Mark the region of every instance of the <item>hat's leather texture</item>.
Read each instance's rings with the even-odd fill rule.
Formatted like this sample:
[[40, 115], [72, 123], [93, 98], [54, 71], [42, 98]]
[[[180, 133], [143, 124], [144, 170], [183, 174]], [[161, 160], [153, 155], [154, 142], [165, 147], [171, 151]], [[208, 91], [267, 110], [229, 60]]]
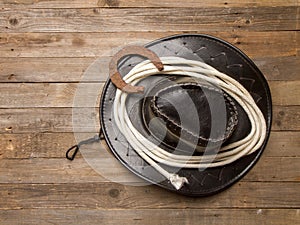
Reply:
[[[164, 79], [153, 87], [147, 94], [149, 97], [145, 98], [142, 111], [145, 125], [149, 130], [153, 136], [157, 138], [160, 142], [169, 148], [173, 149], [178, 148], [183, 152], [191, 150], [203, 151], [209, 142], [210, 144], [209, 148], [220, 147], [231, 135], [235, 129], [238, 122], [238, 116], [236, 105], [230, 96], [219, 88], [207, 83], [204, 83], [192, 78], [183, 76], [170, 76], [169, 79]], [[181, 145], [178, 146], [179, 141], [181, 141]], [[152, 118], [160, 118], [154, 120]], [[151, 123], [151, 126], [147, 126]]]
[[[258, 151], [222, 167], [208, 168], [204, 170], [172, 167], [160, 164], [164, 168], [188, 179], [189, 184], [183, 186], [180, 190], [176, 190], [163, 176], [145, 162], [131, 146], [118, 129], [113, 118], [113, 102], [117, 88], [108, 80], [104, 88], [101, 100], [100, 115], [101, 124], [106, 142], [111, 150], [120, 162], [130, 170], [144, 179], [165, 188], [182, 194], [196, 196], [207, 196], [218, 192], [228, 187], [245, 175], [258, 160], [266, 145], [268, 137], [264, 140], [264, 144]], [[145, 87], [145, 95], [130, 94], [127, 99], [126, 106], [132, 124], [142, 135], [165, 150], [177, 155], [182, 153], [173, 151], [178, 142], [178, 132], [169, 120], [174, 122], [179, 121], [177, 116], [172, 109], [167, 100], [181, 102], [178, 107], [187, 111], [185, 118], [190, 117], [189, 110], [194, 111], [189, 103], [180, 99], [183, 95], [179, 94], [182, 90], [186, 90], [188, 94], [195, 103], [196, 110], [204, 112], [208, 110], [203, 92], [207, 92], [217, 98], [222, 94], [217, 90], [208, 90], [212, 86], [205, 83], [200, 83], [201, 89], [194, 86], [194, 81], [168, 78], [171, 82], [166, 82], [166, 76], [162, 74], [157, 76], [152, 76], [136, 84]], [[272, 106], [270, 93], [267, 82], [260, 71], [248, 57], [233, 46], [216, 38], [204, 35], [183, 34], [162, 39], [149, 44], [146, 47], [155, 52], [159, 57], [170, 56], [177, 56], [192, 60], [202, 61], [233, 78], [244, 86], [252, 96], [266, 119], [268, 136], [271, 128]], [[228, 136], [222, 140], [222, 146], [238, 141], [248, 135], [251, 129], [251, 125], [246, 113], [236, 101], [232, 99], [236, 108], [238, 120], [232, 131], [227, 132]], [[126, 74], [137, 64], [145, 59], [137, 56], [130, 56], [119, 63], [119, 70], [122, 75]], [[210, 118], [203, 118], [205, 114], [199, 115], [203, 129], [199, 133], [193, 130], [192, 124], [181, 124], [186, 130], [196, 132], [201, 138], [207, 138], [206, 127], [210, 129]], [[227, 105], [225, 127], [230, 127], [230, 120], [231, 104]], [[194, 135], [183, 135], [179, 136], [186, 141]], [[213, 104], [213, 112], [220, 110], [218, 104]], [[205, 143], [200, 140], [196, 147], [201, 148]], [[171, 133], [175, 133], [175, 138], [167, 140]], [[183, 89], [183, 83], [193, 83]], [[225, 102], [231, 102], [229, 97], [224, 97]], [[166, 92], [161, 92], [159, 87], [166, 88]], [[196, 155], [206, 154], [206, 152], [195, 152]], [[161, 114], [166, 113], [168, 120]], [[164, 128], [169, 122], [169, 129]], [[161, 125], [160, 129], [156, 129], [157, 125]], [[181, 154], [189, 155], [189, 151]], [[198, 141], [198, 137], [191, 141]], [[178, 85], [174, 89], [173, 85]]]

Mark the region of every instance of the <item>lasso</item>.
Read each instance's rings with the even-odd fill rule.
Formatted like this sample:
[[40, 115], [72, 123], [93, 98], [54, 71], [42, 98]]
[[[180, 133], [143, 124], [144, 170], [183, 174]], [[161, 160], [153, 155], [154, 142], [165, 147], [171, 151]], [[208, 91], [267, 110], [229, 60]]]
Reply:
[[117, 127], [124, 136], [135, 151], [148, 163], [171, 182], [171, 183], [178, 191], [184, 184], [188, 182], [187, 178], [178, 176], [178, 174], [170, 173], [160, 166], [159, 163], [174, 167], [183, 168], [206, 168], [222, 166], [229, 164], [241, 158], [254, 152], [260, 148], [266, 136], [266, 123], [263, 115], [250, 94], [241, 84], [229, 76], [219, 71], [205, 63], [198, 61], [189, 60], [177, 57], [162, 57], [161, 60], [164, 65], [164, 71], [159, 71], [148, 59], [137, 65], [122, 79], [133, 86], [146, 77], [157, 74], [180, 76], [184, 75], [203, 80], [215, 86], [219, 87], [237, 101], [246, 113], [251, 124], [251, 130], [247, 136], [243, 139], [222, 147], [216, 155], [191, 156], [183, 155], [178, 155], [170, 153], [164, 150], [150, 141], [139, 132], [133, 125], [129, 118], [126, 108], [126, 101], [128, 94], [117, 89], [114, 104], [114, 117]]

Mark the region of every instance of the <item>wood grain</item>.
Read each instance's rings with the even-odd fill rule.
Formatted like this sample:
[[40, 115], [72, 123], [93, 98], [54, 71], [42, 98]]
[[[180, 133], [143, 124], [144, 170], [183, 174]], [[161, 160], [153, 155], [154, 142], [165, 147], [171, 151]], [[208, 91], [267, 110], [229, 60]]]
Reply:
[[[81, 110], [77, 112], [76, 117], [78, 116], [79, 120], [78, 122], [78, 126], [73, 126], [72, 121], [72, 108], [37, 108], [33, 109], [0, 109], [0, 115], [2, 119], [0, 127], [1, 133], [17, 133], [58, 132], [73, 132], [73, 128], [79, 132], [97, 132], [99, 128], [97, 117], [97, 110], [95, 109], [90, 110], [87, 108]], [[95, 121], [96, 127], [88, 122]], [[86, 125], [80, 125], [81, 121]]]
[[154, 224], [158, 225], [173, 224], [205, 224], [216, 225], [221, 223], [224, 224], [241, 224], [258, 225], [256, 224], [267, 225], [271, 224], [273, 225], [296, 224], [300, 222], [299, 215], [299, 210], [295, 209], [210, 209], [203, 209], [199, 210], [195, 209], [140, 209], [124, 210], [120, 209], [111, 211], [108, 210], [96, 209], [22, 209], [20, 210], [7, 210], [0, 212], [0, 218], [2, 218], [2, 224], [5, 225], [17, 224], [20, 217], [29, 224], [34, 224], [38, 221], [39, 223], [46, 224], [92, 224], [96, 221], [102, 224], [113, 225], [113, 224], [136, 225], [150, 225]]
[[[97, 117], [98, 113], [98, 108], [77, 108], [73, 116], [77, 119], [74, 124], [72, 121], [72, 108], [22, 108], [20, 109], [0, 109], [0, 115], [2, 119], [0, 126], [0, 133], [27, 133], [52, 132], [73, 132], [73, 128], [77, 132], [98, 132], [99, 126], [99, 121]], [[272, 131], [300, 131], [300, 106], [273, 106], [273, 118]]]
[[[300, 69], [299, 65], [300, 15], [299, 0], [227, 0], [163, 0], [82, 0], [8, 0], [0, 2], [0, 182], [0, 224], [170, 224], [287, 224], [300, 224], [299, 168], [300, 152], [300, 115], [299, 94]], [[190, 198], [171, 193], [155, 186], [137, 186], [143, 182], [123, 167], [115, 174], [111, 164], [104, 160], [101, 176], [89, 166], [80, 153], [73, 163], [64, 158], [66, 149], [76, 143], [73, 130], [77, 139], [89, 138], [98, 132], [99, 122], [99, 96], [95, 96], [95, 100], [89, 101], [92, 94], [99, 95], [108, 73], [107, 68], [110, 58], [120, 47], [133, 43], [144, 44], [156, 39], [171, 35], [186, 33], [203, 33], [221, 38], [238, 47], [256, 63], [267, 79], [271, 89], [274, 104], [272, 131], [267, 147], [257, 164], [243, 179], [224, 192], [207, 198]], [[86, 92], [74, 106], [73, 99], [79, 83], [84, 83]], [[110, 174], [113, 178], [128, 182], [132, 185], [125, 186], [105, 179], [105, 173]], [[101, 63], [93, 69], [89, 66], [101, 57]], [[86, 149], [93, 149], [98, 145], [88, 145]], [[97, 84], [97, 91], [90, 88]], [[82, 76], [88, 70], [89, 76]]]
[[163, 190], [156, 186], [143, 186], [139, 187], [133, 186], [126, 186], [114, 183], [98, 183], [60, 184], [0, 184], [0, 209], [27, 209], [58, 208], [71, 209], [75, 208], [92, 209], [107, 209], [111, 210], [118, 209], [211, 209], [245, 208], [247, 209], [268, 208], [293, 209], [299, 208], [300, 201], [299, 190], [300, 186], [299, 182], [279, 182], [275, 183], [271, 182], [240, 182], [223, 192], [214, 197], [200, 198], [192, 198], [183, 196]]
[[[76, 161], [71, 162], [65, 158], [55, 159], [43, 159], [39, 158], [21, 159], [2, 159], [0, 162], [0, 183], [8, 183], [12, 184], [29, 183], [39, 184], [52, 183], [58, 184], [69, 183], [81, 183], [102, 182], [117, 181], [130, 184], [135, 183], [145, 183], [124, 167], [120, 167], [120, 169], [110, 172], [111, 166], [110, 161], [101, 160], [99, 155], [99, 163], [101, 163], [101, 167], [96, 171], [82, 158], [76, 158]], [[299, 157], [286, 158], [268, 157], [266, 152], [255, 166], [243, 179], [243, 181], [262, 182], [298, 182], [300, 179], [299, 172], [295, 168], [299, 167], [300, 159]], [[67, 150], [62, 148], [61, 151], [65, 152]], [[114, 160], [114, 156], [110, 157]]]
[[[107, 32], [120, 32], [155, 31], [192, 32], [196, 31], [200, 32], [215, 31], [232, 31], [232, 29], [258, 31], [283, 31], [296, 30], [297, 26], [295, 22], [297, 19], [297, 7], [285, 7], [280, 6], [276, 7], [261, 7], [213, 8], [204, 8], [198, 9], [193, 7], [189, 8], [142, 8], [137, 10], [136, 8], [113, 8], [107, 9], [103, 8], [95, 9], [88, 8], [80, 9], [36, 9], [18, 10], [17, 12], [13, 9], [3, 9], [0, 13], [0, 31], [8, 33], [11, 32]], [[159, 23], [156, 19], [159, 18]]]
[[[0, 33], [0, 56], [3, 57], [58, 57], [105, 57], [110, 56], [123, 46], [130, 44], [137, 44], [142, 45], [157, 39], [172, 35], [179, 34], [175, 31], [169, 32], [127, 32], [122, 32], [118, 35], [108, 32], [102, 33], [20, 33]], [[292, 56], [296, 55], [296, 31], [288, 31], [284, 32], [276, 31], [247, 31], [232, 30], [225, 32], [224, 31], [210, 32], [206, 31], [205, 34], [216, 36], [238, 47], [251, 57], [262, 57], [271, 56], [273, 57]], [[200, 30], [195, 33], [201, 33]]]
[[267, 79], [268, 80], [300, 80], [300, 57], [295, 56], [291, 56], [289, 57], [277, 57], [255, 58], [254, 61], [259, 68], [263, 73]]
[[250, 7], [275, 6], [295, 6], [297, 1], [295, 0], [285, 0], [287, 1], [277, 0], [268, 1], [266, 0], [239, 0], [241, 1], [231, 0], [226, 1], [222, 0], [187, 0], [183, 2], [178, 0], [167, 0], [163, 1], [155, 0], [104, 0], [88, 0], [84, 1], [76, 0], [69, 1], [63, 0], [17, 0], [19, 1], [11, 0], [7, 0], [2, 3], [2, 7], [9, 8], [25, 7], [28, 8], [78, 8], [101, 7], [139, 7], [144, 8], [152, 7], [150, 8], [173, 7], [179, 8], [182, 7], [193, 7], [197, 8], [206, 7]]
[[[51, 83], [35, 84], [29, 83], [25, 84], [21, 83], [16, 84], [6, 83], [2, 83], [0, 86], [0, 95], [4, 97], [0, 101], [0, 106], [3, 108], [17, 108], [40, 107], [91, 107], [98, 106], [97, 101], [93, 101], [89, 99], [91, 95], [101, 95], [103, 84], [95, 83], [85, 83], [81, 84], [71, 83]], [[76, 103], [73, 103], [76, 92], [80, 93], [76, 99]], [[12, 94], [11, 91], [14, 87], [15, 90]]]
[[[77, 142], [94, 136], [94, 133], [87, 133], [77, 134], [75, 135], [81, 138], [76, 141], [73, 133], [41, 133], [35, 132], [37, 133], [9, 134], [0, 134], [0, 159], [13, 159], [54, 158], [64, 158], [66, 150]], [[272, 131], [270, 137], [268, 144], [264, 152], [264, 156], [269, 157], [277, 157], [281, 158], [288, 157], [300, 157], [300, 137], [300, 132]], [[77, 158], [82, 157], [78, 153]]]
[[[45, 83], [47, 82], [56, 83], [79, 82], [79, 81], [86, 82], [104, 82], [108, 77], [107, 64], [108, 66], [111, 57], [103, 57], [98, 61], [102, 61], [96, 69], [89, 69], [90, 65], [97, 61], [97, 57], [81, 58], [56, 58], [14, 58], [16, 57], [8, 58], [0, 58], [0, 82], [6, 83], [25, 82], [41, 82]], [[274, 80], [283, 81], [300, 80], [300, 58], [294, 56], [278, 57], [270, 55], [270, 56], [263, 58], [253, 58], [254, 61], [269, 81]], [[88, 71], [88, 76], [83, 77]]]
[[[99, 182], [106, 183], [112, 181], [133, 184], [135, 183], [141, 185], [146, 183], [120, 164], [120, 169], [110, 172], [112, 165], [104, 160], [99, 159], [99, 163], [101, 163], [101, 171], [98, 172], [91, 167], [83, 158], [76, 158], [76, 161], [72, 162], [65, 158], [55, 159], [50, 159], [32, 158], [30, 159], [16, 159], [0, 160], [0, 166], [1, 170], [0, 175], [0, 183], [14, 183], [18, 184], [25, 183], [43, 184], [48, 183], [64, 184], [65, 183], [86, 183]], [[61, 149], [65, 154], [66, 149]], [[293, 178], [285, 178], [288, 179], [294, 180]], [[112, 160], [116, 160], [113, 157]], [[112, 173], [116, 171], [118, 173]]]
[[[284, 106], [282, 107], [273, 107], [273, 120], [272, 129], [275, 130], [298, 130], [300, 127], [298, 122], [300, 121], [300, 112], [298, 106]], [[294, 141], [298, 141], [300, 140], [296, 140]]]
[[279, 81], [270, 81], [268, 82], [271, 90], [272, 98], [272, 104], [275, 105], [300, 105], [300, 99], [299, 101], [300, 91], [300, 81], [296, 80], [298, 81], [283, 81], [285, 82]]
[[[97, 97], [101, 95], [103, 84], [101, 83], [83, 83], [79, 84], [75, 83], [42, 83], [44, 84], [36, 83], [0, 83], [0, 94], [2, 97], [0, 100], [0, 108], [13, 108], [56, 107], [91, 107], [98, 106]], [[273, 105], [285, 106], [288, 105], [300, 105], [300, 100], [298, 96], [300, 95], [300, 80], [295, 81], [269, 81], [269, 83], [271, 90]], [[92, 101], [93, 95], [96, 99]], [[10, 91], [14, 89], [14, 92]], [[76, 94], [76, 100], [74, 98]]]

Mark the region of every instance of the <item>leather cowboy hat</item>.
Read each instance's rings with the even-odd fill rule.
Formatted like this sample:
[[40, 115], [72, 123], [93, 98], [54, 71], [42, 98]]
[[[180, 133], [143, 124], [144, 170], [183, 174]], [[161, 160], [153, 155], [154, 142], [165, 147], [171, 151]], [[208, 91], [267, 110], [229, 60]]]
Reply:
[[[102, 94], [100, 106], [100, 115], [101, 125], [105, 139], [110, 149], [123, 165], [137, 175], [150, 182], [177, 193], [194, 196], [203, 196], [213, 194], [227, 188], [247, 173], [258, 160], [266, 145], [270, 133], [272, 105], [269, 87], [263, 75], [251, 60], [240, 50], [228, 43], [217, 38], [205, 35], [188, 34], [168, 37], [150, 43], [145, 46], [146, 52], [145, 56], [153, 60], [146, 62], [141, 48], [129, 47], [130, 51], [121, 51], [111, 65], [118, 65], [107, 81]], [[265, 135], [258, 138], [260, 144], [248, 145], [248, 153], [231, 160], [238, 151], [221, 150], [225, 146], [230, 146], [247, 139], [248, 135], [252, 132], [253, 122], [249, 114], [248, 106], [241, 102], [234, 92], [235, 85], [230, 90], [227, 86], [230, 82], [238, 86], [250, 98], [254, 108], [256, 107], [265, 123], [265, 127], [261, 128]], [[220, 74], [228, 75], [228, 81], [224, 78], [220, 79], [221, 84], [217, 86], [211, 74]], [[206, 166], [185, 166], [202, 160], [204, 156]], [[122, 80], [128, 77], [127, 82], [132, 78], [132, 86]], [[192, 76], [196, 70], [199, 77]], [[148, 152], [143, 152], [140, 148], [145, 148]], [[203, 66], [199, 71], [196, 65]], [[187, 159], [182, 164], [181, 158]], [[133, 82], [139, 74], [140, 78]], [[172, 176], [167, 177], [165, 171]], [[206, 79], [199, 79], [205, 75]]]

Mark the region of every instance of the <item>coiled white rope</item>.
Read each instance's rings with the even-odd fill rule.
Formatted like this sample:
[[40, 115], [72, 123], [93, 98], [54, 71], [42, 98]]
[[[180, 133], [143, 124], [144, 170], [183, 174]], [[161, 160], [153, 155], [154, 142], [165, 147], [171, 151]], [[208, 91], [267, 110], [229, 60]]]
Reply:
[[162, 57], [161, 60], [164, 65], [164, 71], [159, 71], [148, 59], [135, 66], [123, 79], [128, 83], [134, 85], [146, 77], [157, 74], [162, 74], [178, 76], [181, 75], [190, 76], [207, 82], [219, 87], [227, 93], [239, 103], [246, 113], [251, 124], [251, 130], [247, 136], [241, 140], [235, 142], [221, 148], [217, 155], [190, 156], [173, 154], [164, 150], [150, 141], [139, 132], [133, 125], [129, 118], [125, 105], [128, 94], [117, 89], [114, 103], [114, 117], [117, 127], [124, 136], [135, 151], [148, 163], [171, 182], [174, 187], [178, 190], [186, 183], [188, 183], [187, 178], [176, 175], [178, 174], [170, 173], [160, 166], [159, 163], [174, 167], [183, 168], [206, 168], [222, 166], [229, 164], [244, 156], [251, 154], [260, 148], [266, 136], [266, 123], [262, 113], [249, 93], [241, 84], [232, 78], [225, 74], [220, 72], [207, 64], [199, 61], [195, 61], [177, 57]]

